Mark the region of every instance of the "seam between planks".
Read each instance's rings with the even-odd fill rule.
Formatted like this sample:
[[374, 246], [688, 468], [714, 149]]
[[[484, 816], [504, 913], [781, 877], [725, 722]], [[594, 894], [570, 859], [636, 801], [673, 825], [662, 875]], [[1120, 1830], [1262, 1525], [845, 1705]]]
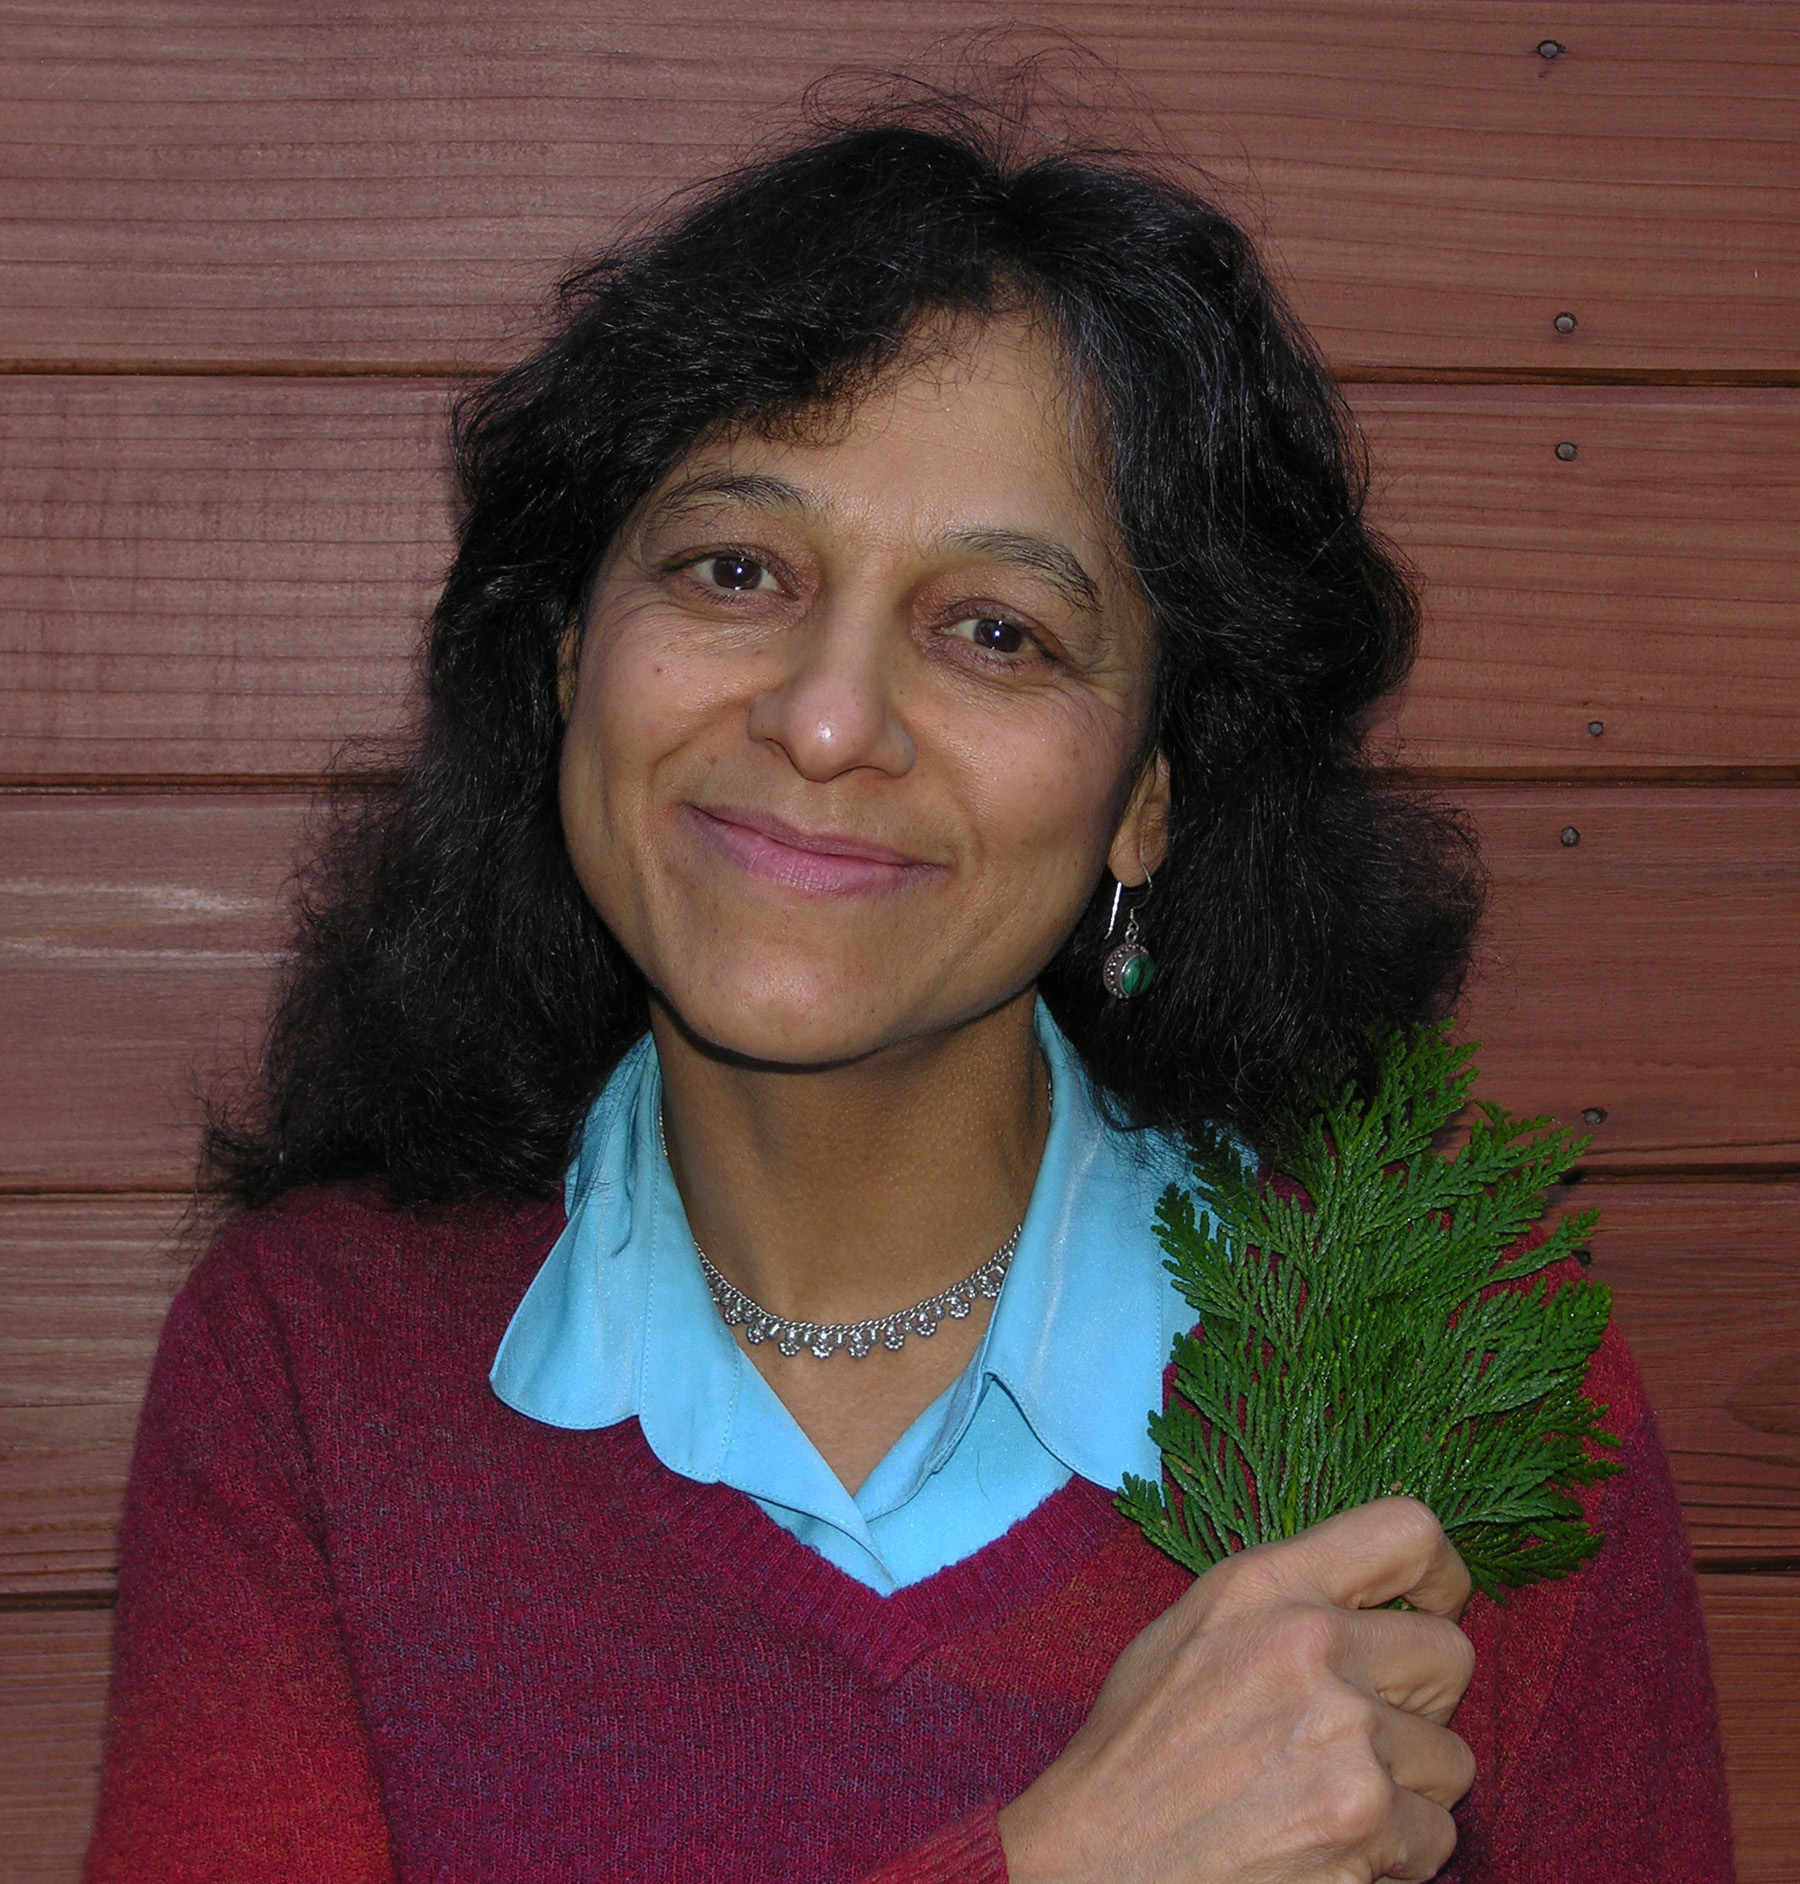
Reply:
[[[404, 361], [223, 358], [120, 360], [34, 358], [0, 361], [0, 377], [236, 378], [241, 377], [312, 379], [482, 379], [496, 375], [514, 362], [449, 358]], [[1719, 387], [1780, 389], [1800, 387], [1800, 369], [1610, 368], [1586, 364], [1565, 369], [1489, 367], [1471, 368], [1344, 365], [1327, 369], [1340, 386], [1362, 385], [1598, 387]]]

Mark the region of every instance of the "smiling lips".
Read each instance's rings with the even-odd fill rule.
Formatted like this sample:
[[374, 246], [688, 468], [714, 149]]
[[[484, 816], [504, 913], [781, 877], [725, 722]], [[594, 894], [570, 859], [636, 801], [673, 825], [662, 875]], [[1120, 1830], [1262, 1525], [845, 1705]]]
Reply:
[[755, 878], [792, 889], [824, 895], [851, 895], [887, 892], [916, 883], [938, 867], [887, 847], [830, 833], [805, 832], [766, 814], [733, 808], [709, 811], [689, 804], [683, 808], [687, 822], [714, 851]]

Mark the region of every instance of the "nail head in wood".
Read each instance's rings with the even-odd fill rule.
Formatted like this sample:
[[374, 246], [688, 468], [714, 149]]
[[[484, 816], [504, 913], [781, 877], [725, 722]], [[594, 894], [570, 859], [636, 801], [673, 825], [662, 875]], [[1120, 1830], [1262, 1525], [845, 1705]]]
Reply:
[[1562, 55], [1566, 49], [1561, 43], [1553, 39], [1546, 39], [1538, 43], [1536, 50], [1539, 56], [1547, 61], [1554, 60]]
[[1598, 737], [1604, 733], [1605, 729], [1604, 722], [1596, 719], [1588, 723], [1587, 731], [1591, 736]]
[[1564, 441], [1558, 443], [1555, 447], [1555, 455], [1560, 461], [1567, 462], [1575, 460], [1578, 455], [1578, 447], [1574, 442]]
[[1560, 842], [1565, 847], [1574, 847], [1580, 843], [1580, 834], [1578, 828], [1571, 825], [1563, 828], [1560, 833]]
[[1582, 1118], [1585, 1123], [1591, 1126], [1597, 1126], [1605, 1122], [1608, 1115], [1606, 1109], [1602, 1107], [1592, 1106], [1583, 1109]]
[[1566, 335], [1572, 333], [1577, 327], [1577, 318], [1573, 313], [1565, 311], [1557, 314], [1553, 321], [1553, 328], [1560, 334]]

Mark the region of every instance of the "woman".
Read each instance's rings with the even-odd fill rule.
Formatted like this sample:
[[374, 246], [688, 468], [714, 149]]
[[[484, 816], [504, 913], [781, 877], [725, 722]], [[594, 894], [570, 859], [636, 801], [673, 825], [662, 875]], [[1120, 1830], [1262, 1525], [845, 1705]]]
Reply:
[[143, 1423], [126, 1519], [116, 1688], [93, 1879], [1389, 1879], [1724, 1878], [1729, 1844], [1696, 1594], [1664, 1461], [1627, 1356], [1609, 1339], [1590, 1385], [1624, 1438], [1627, 1469], [1596, 1502], [1607, 1548], [1580, 1577], [1462, 1613], [1468, 1579], [1429, 1512], [1394, 1498], [1189, 1580], [1122, 1522], [1107, 1495], [1124, 1472], [1156, 1470], [1144, 1423], [1182, 1315], [1150, 1226], [1190, 1125], [1222, 1120], [1264, 1152], [1370, 1026], [1436, 1016], [1454, 995], [1478, 901], [1468, 841], [1370, 770], [1362, 720], [1407, 668], [1416, 626], [1408, 587], [1366, 527], [1341, 407], [1229, 221], [1170, 181], [915, 113], [849, 127], [725, 182], [671, 225], [572, 278], [558, 337], [463, 407], [457, 443], [468, 514], [432, 634], [427, 715], [411, 769], [331, 855], [272, 1038], [261, 1121], [214, 1145], [242, 1216], [173, 1310]]

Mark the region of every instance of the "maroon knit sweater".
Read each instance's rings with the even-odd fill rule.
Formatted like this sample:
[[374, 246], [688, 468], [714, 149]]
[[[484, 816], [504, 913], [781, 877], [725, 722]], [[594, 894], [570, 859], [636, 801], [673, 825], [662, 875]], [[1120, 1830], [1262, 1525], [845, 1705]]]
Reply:
[[[235, 1226], [196, 1272], [171, 1313], [144, 1415], [127, 1501], [107, 1770], [88, 1874], [97, 1884], [179, 1881], [706, 1884], [1004, 1882], [993, 1813], [1051, 1763], [1083, 1718], [1119, 1650], [1188, 1585], [1090, 1486], [1076, 1480], [976, 1556], [886, 1598], [813, 1554], [738, 1492], [668, 1474], [631, 1422], [600, 1431], [555, 1431], [501, 1406], [485, 1382], [498, 1337], [562, 1223], [555, 1207], [456, 1209], [426, 1222], [380, 1209], [366, 1193], [304, 1193]], [[1455, 1722], [1480, 1765], [1447, 1878], [1467, 1884], [1711, 1884], [1731, 1876], [1726, 1802], [1696, 1588], [1666, 1467], [1629, 1355], [1609, 1336], [1591, 1386], [1625, 1440], [1626, 1471], [1599, 1498], [1606, 1548], [1580, 1577], [1469, 1610], [1479, 1669]]]

